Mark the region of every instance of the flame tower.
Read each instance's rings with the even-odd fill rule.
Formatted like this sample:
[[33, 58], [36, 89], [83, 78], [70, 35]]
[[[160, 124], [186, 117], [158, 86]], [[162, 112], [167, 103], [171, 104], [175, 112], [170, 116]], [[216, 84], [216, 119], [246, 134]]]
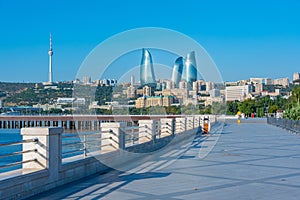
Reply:
[[49, 83], [53, 83], [53, 79], [52, 75], [53, 77], [52, 70], [52, 57], [53, 53], [52, 46], [52, 36], [50, 32], [50, 48], [48, 52], [49, 58]]
[[173, 70], [172, 76], [172, 80], [176, 87], [178, 87], [180, 81], [182, 80], [186, 81], [189, 85], [189, 87], [191, 87], [193, 82], [197, 80], [197, 70], [196, 63], [195, 52], [193, 51], [189, 53], [188, 53], [185, 59], [181, 57], [177, 58], [174, 65]]
[[155, 75], [153, 66], [152, 57], [149, 51], [145, 49], [143, 49], [142, 52], [142, 58], [140, 68], [140, 81], [142, 86], [145, 85], [155, 86], [156, 84]]
[[184, 77], [183, 75], [183, 79], [187, 81], [191, 86], [193, 82], [197, 80], [197, 72], [196, 65], [195, 52], [193, 51], [189, 53], [188, 53], [185, 60], [185, 64], [186, 68], [185, 71], [186, 73]]
[[175, 85], [177, 88], [179, 85], [179, 81], [180, 83], [181, 79], [183, 71], [184, 61], [183, 57], [180, 57], [176, 59], [173, 69], [172, 77], [172, 81]]

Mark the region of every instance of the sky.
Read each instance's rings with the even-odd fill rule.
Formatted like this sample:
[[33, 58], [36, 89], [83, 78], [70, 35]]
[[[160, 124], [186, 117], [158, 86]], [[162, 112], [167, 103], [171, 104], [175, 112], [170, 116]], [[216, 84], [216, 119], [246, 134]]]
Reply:
[[218, 68], [224, 81], [233, 81], [255, 77], [263, 77], [276, 78], [287, 77], [291, 79], [294, 72], [300, 71], [300, 0], [276, 0], [272, 1], [254, 0], [237, 1], [229, 0], [224, 1], [218, 0], [203, 0], [176, 1], [172, 0], [130, 1], [67, 0], [63, 1], [55, 0], [50, 1], [28, 0], [0, 0], [0, 82], [44, 82], [48, 80], [48, 63], [49, 35], [51, 31], [53, 38], [53, 81], [73, 80], [83, 61], [96, 46], [111, 36], [130, 29], [146, 27], [160, 27], [174, 30], [182, 33], [196, 40], [208, 53], [214, 61]]

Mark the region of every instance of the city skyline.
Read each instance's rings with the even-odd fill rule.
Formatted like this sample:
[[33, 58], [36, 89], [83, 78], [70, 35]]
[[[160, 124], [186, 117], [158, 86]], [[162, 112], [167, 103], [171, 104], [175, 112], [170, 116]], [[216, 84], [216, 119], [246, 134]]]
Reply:
[[[255, 77], [269, 77], [273, 79], [283, 77], [288, 77], [292, 79], [293, 72], [299, 71], [300, 61], [297, 57], [300, 53], [300, 28], [296, 25], [300, 18], [298, 13], [300, 2], [296, 1], [276, 1], [271, 4], [267, 2], [253, 1], [248, 3], [229, 1], [224, 2], [220, 1], [207, 2], [203, 1], [195, 2], [189, 16], [176, 15], [173, 11], [178, 3], [167, 2], [155, 2], [141, 10], [137, 7], [138, 3], [134, 1], [130, 2], [118, 2], [119, 6], [115, 6], [116, 2], [75, 2], [71, 5], [67, 2], [54, 1], [47, 6], [41, 2], [29, 1], [0, 1], [0, 7], [2, 20], [2, 36], [0, 40], [0, 67], [6, 71], [0, 75], [0, 81], [7, 82], [43, 82], [48, 81], [48, 68], [47, 49], [49, 49], [49, 33], [51, 32], [55, 39], [55, 57], [53, 64], [54, 81], [73, 80], [80, 65], [93, 48], [110, 36], [129, 29], [141, 27], [163, 27], [179, 31], [191, 37], [202, 45], [207, 51], [215, 62], [222, 75], [224, 81], [230, 81]], [[142, 14], [151, 10], [155, 10], [155, 14]], [[131, 67], [125, 63], [124, 67]]]

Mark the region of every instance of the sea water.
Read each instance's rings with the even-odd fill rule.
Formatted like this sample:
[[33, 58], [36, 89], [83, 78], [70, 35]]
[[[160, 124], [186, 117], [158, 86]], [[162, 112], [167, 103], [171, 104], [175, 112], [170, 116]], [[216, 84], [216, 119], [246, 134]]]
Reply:
[[[3, 168], [1, 166], [18, 162], [22, 162], [22, 154], [18, 155], [8, 156], [3, 156], [6, 155], [11, 154], [13, 153], [22, 151], [22, 144], [18, 144], [16, 145], [4, 146], [0, 146], [0, 173], [17, 169], [19, 169], [23, 166], [20, 164], [15, 166]], [[83, 149], [82, 138], [83, 140], [82, 136], [80, 137], [63, 138], [62, 141], [62, 158], [64, 159], [65, 158], [83, 154], [83, 151], [77, 151], [75, 150]], [[14, 142], [21, 141], [22, 137], [20, 133], [20, 129], [0, 129], [0, 144], [4, 144], [10, 142]], [[99, 150], [99, 147], [93, 147], [93, 145], [89, 145], [87, 152], [88, 151], [92, 151]], [[70, 134], [79, 133], [74, 130], [63, 130], [66, 135]], [[80, 131], [79, 135], [80, 134], [85, 134], [89, 135], [95, 133], [90, 131], [84, 130], [86, 131]], [[88, 137], [89, 141], [93, 141], [98, 142], [100, 138], [99, 137], [95, 138], [91, 137]], [[72, 143], [72, 146], [67, 144]], [[73, 152], [71, 153], [65, 153], [67, 152]]]
[[[20, 144], [16, 145], [4, 146], [0, 146], [0, 166], [6, 165], [11, 163], [20, 162], [22, 159], [22, 155], [7, 156], [3, 157], [1, 156], [17, 152], [22, 151], [22, 145]], [[20, 129], [0, 129], [0, 144], [11, 142], [20, 141], [22, 140], [22, 138], [20, 134]], [[19, 166], [14, 166], [6, 168], [0, 168], [0, 173], [3, 172], [21, 168], [21, 165], [17, 165]]]

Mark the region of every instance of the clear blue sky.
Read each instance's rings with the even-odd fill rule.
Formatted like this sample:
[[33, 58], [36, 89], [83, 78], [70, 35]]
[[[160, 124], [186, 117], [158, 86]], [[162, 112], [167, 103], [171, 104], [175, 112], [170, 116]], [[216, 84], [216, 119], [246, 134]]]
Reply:
[[77, 1], [71, 0], [67, 1], [11, 0], [0, 0], [0, 17], [1, 21], [0, 38], [0, 81], [35, 82], [48, 81], [48, 63], [49, 33], [52, 32], [54, 44], [53, 67], [55, 81], [72, 80], [85, 57], [99, 43], [112, 35], [129, 29], [141, 27], [162, 27], [172, 29], [183, 33], [195, 39], [207, 50], [219, 68], [224, 80], [230, 81], [252, 77], [268, 77], [272, 78], [285, 77], [291, 77], [293, 72], [300, 70], [300, 1], [296, 0], [269, 1], [257, 0], [234, 1], [230, 0], [223, 1], [207, 0], [174, 1], [169, 0], [135, 1], [101, 1], [95, 0]]

